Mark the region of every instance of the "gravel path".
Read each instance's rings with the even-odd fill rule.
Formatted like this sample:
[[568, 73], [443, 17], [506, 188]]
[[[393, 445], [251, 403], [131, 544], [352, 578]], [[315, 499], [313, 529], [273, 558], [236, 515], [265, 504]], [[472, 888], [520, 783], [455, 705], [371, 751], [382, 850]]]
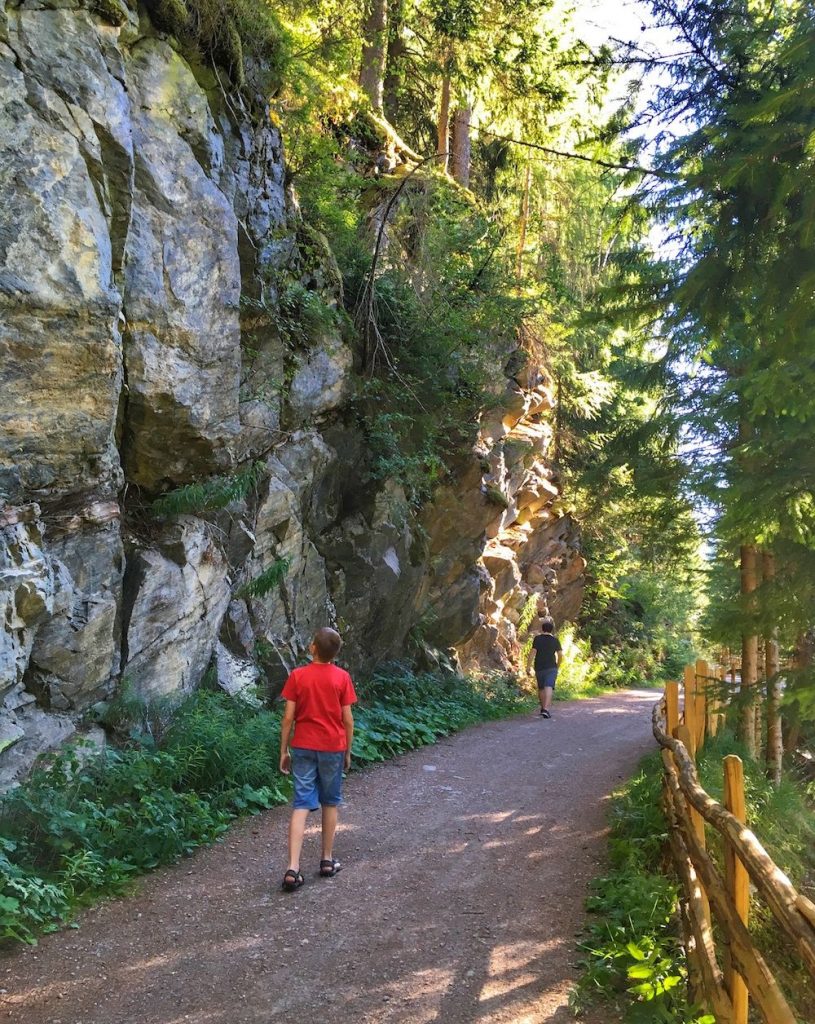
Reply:
[[652, 745], [649, 724], [653, 693], [630, 692], [557, 706], [552, 722], [529, 716], [483, 725], [350, 778], [335, 851], [345, 865], [335, 880], [314, 877], [319, 851], [314, 827], [306, 836], [303, 888], [291, 896], [277, 890], [283, 867], [287, 808], [279, 808], [238, 824], [223, 842], [178, 865], [147, 877], [133, 896], [84, 913], [80, 928], [45, 937], [38, 947], [16, 951], [0, 959], [0, 1018], [27, 1024], [263, 1024], [294, 1021], [306, 1024], [472, 1024], [560, 1024], [572, 1020], [567, 1004], [588, 881], [603, 868], [606, 799]]

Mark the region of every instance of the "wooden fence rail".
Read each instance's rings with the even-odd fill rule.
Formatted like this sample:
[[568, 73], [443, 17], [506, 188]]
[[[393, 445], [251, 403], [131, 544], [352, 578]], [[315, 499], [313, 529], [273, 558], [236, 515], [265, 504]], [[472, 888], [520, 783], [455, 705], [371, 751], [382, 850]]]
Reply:
[[[748, 929], [750, 882], [799, 958], [815, 981], [815, 905], [795, 889], [789, 879], [772, 860], [746, 822], [742, 760], [734, 755], [724, 758], [724, 804], [717, 802], [701, 787], [694, 762], [707, 736], [717, 734], [726, 706], [724, 670], [701, 661], [685, 670], [681, 711], [679, 683], [668, 683], [653, 713], [653, 732], [661, 747], [664, 767], [663, 804], [669, 827], [670, 849], [683, 889], [681, 913], [693, 997], [715, 1016], [717, 1024], [747, 1024], [750, 999], [768, 1024], [796, 1024], [797, 1019], [769, 966], [753, 943]], [[718, 836], [723, 846], [724, 874], [709, 853], [706, 842]]]

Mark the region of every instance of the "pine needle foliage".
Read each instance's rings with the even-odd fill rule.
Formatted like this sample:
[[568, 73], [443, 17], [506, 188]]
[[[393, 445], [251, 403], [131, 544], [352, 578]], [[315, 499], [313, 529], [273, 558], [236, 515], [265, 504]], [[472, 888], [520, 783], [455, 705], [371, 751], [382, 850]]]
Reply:
[[189, 484], [171, 491], [153, 501], [151, 508], [155, 515], [164, 517], [185, 514], [198, 514], [215, 511], [242, 500], [258, 485], [266, 466], [261, 462], [255, 462], [244, 470], [231, 476], [216, 477], [206, 481]]

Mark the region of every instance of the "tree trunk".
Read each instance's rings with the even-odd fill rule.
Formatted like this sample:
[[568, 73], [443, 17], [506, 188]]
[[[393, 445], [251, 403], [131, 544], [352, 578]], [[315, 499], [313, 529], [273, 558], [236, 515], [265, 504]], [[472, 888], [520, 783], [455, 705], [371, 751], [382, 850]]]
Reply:
[[[743, 631], [742, 638], [741, 694], [744, 702], [742, 707], [740, 735], [751, 756], [755, 758], [757, 754], [757, 747], [755, 725], [755, 694], [757, 679], [757, 664], [758, 642], [757, 636]], [[741, 594], [746, 597], [745, 610], [749, 613], [752, 609], [752, 602], [750, 598], [757, 586], [757, 553], [754, 545], [743, 545], [740, 552], [741, 558]]]
[[[767, 731], [766, 763], [768, 776], [775, 786], [780, 786], [783, 760], [783, 743], [782, 724], [780, 712], [780, 702], [782, 697], [777, 631], [773, 630], [765, 639], [765, 672], [767, 679], [767, 700], [766, 709]], [[764, 584], [769, 583], [775, 578], [776, 568], [774, 555], [765, 551], [762, 556], [762, 565]]]
[[[767, 690], [767, 675], [765, 665], [765, 637], [756, 637], [756, 683], [754, 709], [755, 721], [756, 751], [756, 757], [760, 759], [765, 756], [764, 712], [764, 701], [762, 697], [766, 698]], [[757, 582], [761, 582], [761, 554], [757, 552]]]
[[523, 254], [525, 249], [529, 216], [530, 193], [531, 183], [531, 164], [527, 164], [525, 172], [523, 189], [520, 207], [519, 230], [518, 244], [516, 255], [516, 278], [518, 290], [522, 284]]
[[439, 113], [437, 124], [437, 153], [439, 157], [437, 165], [442, 172], [446, 173], [448, 168], [449, 148], [449, 127], [450, 93], [451, 81], [448, 61], [445, 67], [444, 76], [442, 82]]
[[469, 187], [471, 155], [470, 123], [472, 107], [458, 107], [454, 112], [452, 128], [452, 174], [455, 180], [465, 188]]
[[[813, 638], [811, 632], [802, 632], [799, 636], [795, 648], [793, 666], [797, 674], [804, 672], [811, 667], [813, 660]], [[795, 721], [790, 723], [784, 745], [785, 753], [789, 755], [794, 754], [800, 741], [801, 731], [800, 721]], [[795, 680], [796, 687], [800, 685], [800, 680]]]
[[388, 27], [388, 0], [370, 0], [362, 27], [363, 47], [359, 78], [359, 84], [371, 103], [375, 112], [383, 114], [383, 87], [387, 61]]
[[404, 36], [400, 30], [404, 22], [405, 12], [405, 0], [391, 0], [388, 15], [389, 26], [385, 70], [383, 81], [383, 110], [385, 118], [391, 125], [399, 124], [401, 120], [399, 105], [399, 82], [402, 62], [407, 52]]

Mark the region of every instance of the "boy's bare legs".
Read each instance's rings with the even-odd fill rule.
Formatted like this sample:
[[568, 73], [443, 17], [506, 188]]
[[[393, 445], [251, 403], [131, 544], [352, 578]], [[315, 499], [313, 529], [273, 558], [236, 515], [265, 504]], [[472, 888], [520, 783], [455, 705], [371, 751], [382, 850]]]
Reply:
[[539, 687], [538, 690], [539, 700], [542, 711], [546, 709], [546, 705], [545, 701], [546, 699], [545, 694], [545, 690], [549, 688]]
[[289, 869], [299, 873], [300, 867], [300, 860], [306, 823], [309, 812], [307, 809], [293, 809], [289, 827]]
[[321, 860], [331, 860], [333, 855], [333, 843], [338, 820], [338, 806], [332, 806], [322, 805], [322, 847]]
[[542, 698], [542, 706], [544, 711], [549, 711], [550, 709], [553, 697], [553, 687], [543, 687], [539, 692]]

